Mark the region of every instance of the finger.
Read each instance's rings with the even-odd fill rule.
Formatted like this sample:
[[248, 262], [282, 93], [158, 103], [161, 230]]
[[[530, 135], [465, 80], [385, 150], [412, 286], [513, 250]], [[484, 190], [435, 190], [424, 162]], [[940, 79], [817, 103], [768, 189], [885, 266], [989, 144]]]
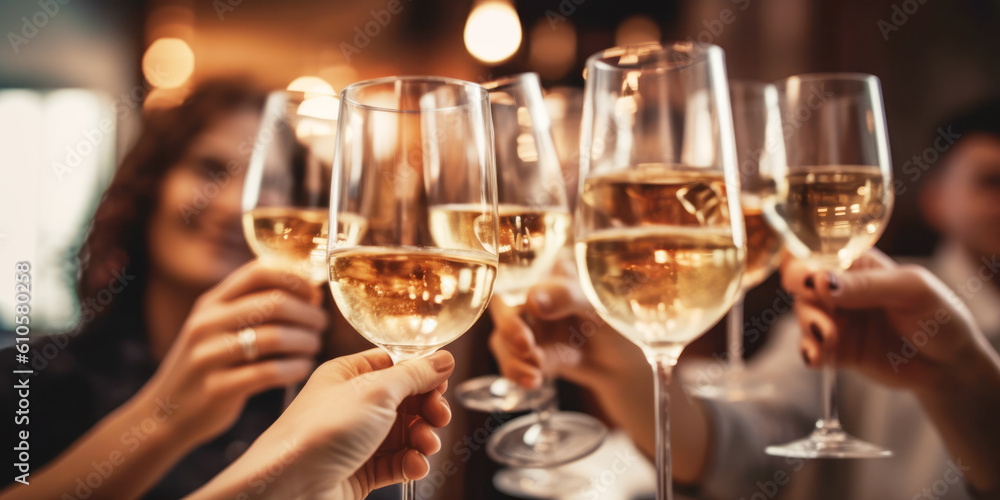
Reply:
[[535, 336], [530, 328], [521, 317], [518, 310], [500, 302], [490, 305], [490, 313], [494, 323], [494, 331], [491, 335], [499, 336], [503, 342], [508, 343], [511, 351], [516, 353], [527, 354], [536, 346]]
[[442, 394], [435, 390], [423, 395], [419, 396], [421, 399], [419, 409], [419, 415], [431, 425], [435, 427], [443, 427], [451, 421], [452, 413], [450, 406], [447, 400]]
[[540, 385], [542, 376], [541, 367], [541, 352], [536, 348], [529, 356], [522, 356], [514, 353], [508, 343], [500, 336], [494, 333], [489, 340], [489, 345], [494, 357], [497, 361], [502, 375], [506, 378], [528, 389], [534, 389]]
[[834, 321], [822, 307], [816, 304], [798, 300], [793, 307], [801, 330], [800, 348], [804, 362], [811, 367], [819, 367], [829, 360], [834, 358], [836, 346], [838, 342], [837, 329]]
[[220, 374], [221, 384], [225, 392], [237, 392], [245, 394], [256, 394], [272, 388], [282, 387], [303, 381], [312, 370], [314, 363], [312, 359], [304, 358], [281, 358], [243, 365]]
[[[260, 359], [279, 356], [292, 356], [311, 357], [316, 355], [321, 347], [321, 342], [316, 331], [302, 329], [285, 325], [268, 324], [254, 327], [257, 355]], [[198, 364], [205, 366], [242, 365], [248, 361], [236, 333], [225, 333], [198, 344], [192, 354]]]
[[836, 274], [822, 273], [816, 275], [817, 292], [821, 299], [833, 307], [847, 309], [874, 309], [919, 310], [932, 306], [938, 295], [927, 291], [934, 289], [938, 292], [948, 290], [943, 284], [922, 267], [908, 265], [891, 268], [867, 269]]
[[[417, 450], [408, 449], [389, 454], [374, 457], [372, 465], [374, 480], [373, 490], [390, 485], [399, 483], [407, 479], [414, 480], [424, 477], [429, 470], [429, 462]], [[404, 477], [404, 463], [405, 461], [407, 475]], [[420, 475], [415, 477], [409, 474]], [[422, 474], [419, 469], [423, 469]]]
[[297, 296], [281, 289], [271, 289], [247, 294], [205, 311], [200, 319], [199, 328], [203, 331], [236, 330], [247, 325], [253, 326], [267, 322], [284, 323], [318, 331], [325, 329], [328, 317], [320, 307], [314, 306]]
[[593, 312], [592, 306], [586, 298], [577, 281], [564, 277], [553, 277], [534, 286], [530, 291], [524, 307], [528, 311], [539, 318], [549, 320], [561, 319], [574, 314], [587, 315]]
[[432, 426], [425, 419], [418, 419], [408, 428], [408, 446], [418, 451], [425, 456], [431, 455], [440, 451], [442, 444], [441, 440], [434, 431]]
[[809, 261], [792, 258], [785, 258], [782, 263], [780, 271], [782, 287], [797, 298], [807, 299], [815, 299], [815, 280], [814, 275], [818, 270], [818, 266]]
[[214, 288], [205, 293], [203, 296], [211, 300], [226, 301], [254, 292], [272, 288], [281, 289], [291, 293], [308, 302], [320, 294], [319, 289], [304, 278], [292, 272], [278, 268], [267, 266], [256, 259], [239, 268]]
[[379, 390], [378, 395], [388, 398], [384, 403], [398, 408], [406, 397], [430, 392], [442, 384], [453, 372], [455, 365], [454, 357], [448, 351], [439, 351], [429, 356], [403, 361], [396, 365], [379, 371], [379, 376], [372, 378], [372, 384]]

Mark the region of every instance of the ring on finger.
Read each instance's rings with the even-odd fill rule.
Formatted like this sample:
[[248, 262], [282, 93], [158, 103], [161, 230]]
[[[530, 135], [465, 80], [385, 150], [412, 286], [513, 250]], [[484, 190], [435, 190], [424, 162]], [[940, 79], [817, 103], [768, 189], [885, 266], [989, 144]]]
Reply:
[[250, 327], [245, 327], [237, 332], [236, 337], [247, 362], [251, 362], [256, 360], [259, 354], [256, 331]]

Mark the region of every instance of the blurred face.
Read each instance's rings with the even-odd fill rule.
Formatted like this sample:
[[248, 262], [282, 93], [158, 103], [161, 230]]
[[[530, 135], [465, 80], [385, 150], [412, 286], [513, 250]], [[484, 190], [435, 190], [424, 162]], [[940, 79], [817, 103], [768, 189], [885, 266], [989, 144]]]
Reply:
[[950, 154], [934, 192], [932, 204], [934, 225], [946, 238], [957, 241], [976, 255], [990, 255], [1000, 252], [1000, 139], [989, 135], [980, 134], [962, 139]]
[[178, 285], [203, 290], [214, 285], [252, 257], [243, 237], [241, 222], [241, 198], [246, 166], [249, 160], [250, 148], [245, 146], [247, 140], [257, 133], [260, 117], [255, 111], [239, 111], [216, 121], [194, 140], [179, 162], [169, 169], [160, 187], [159, 203], [150, 222], [148, 239], [151, 264], [155, 277], [168, 280]]

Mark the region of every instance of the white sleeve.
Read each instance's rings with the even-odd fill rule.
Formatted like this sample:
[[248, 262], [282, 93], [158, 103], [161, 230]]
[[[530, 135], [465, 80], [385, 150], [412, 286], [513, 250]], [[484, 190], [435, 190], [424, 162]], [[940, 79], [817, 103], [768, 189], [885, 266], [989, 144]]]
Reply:
[[[801, 466], [801, 460], [767, 456], [764, 451], [766, 446], [783, 443], [804, 437], [810, 432], [820, 412], [820, 373], [805, 367], [799, 349], [799, 327], [792, 316], [787, 315], [771, 327], [772, 339], [751, 361], [747, 368], [747, 377], [775, 384], [775, 394], [767, 400], [740, 402], [701, 400], [710, 417], [712, 433], [707, 470], [700, 491], [703, 499], [717, 499], [750, 498], [759, 491], [758, 483], [770, 480], [778, 470], [792, 471]], [[698, 367], [685, 367], [687, 371]]]

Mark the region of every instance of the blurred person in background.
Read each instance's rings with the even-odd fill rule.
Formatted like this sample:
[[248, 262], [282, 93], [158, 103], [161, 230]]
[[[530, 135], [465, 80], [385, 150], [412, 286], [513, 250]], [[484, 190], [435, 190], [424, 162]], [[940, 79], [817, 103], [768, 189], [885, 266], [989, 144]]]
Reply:
[[[234, 79], [201, 84], [180, 106], [148, 116], [139, 139], [119, 167], [98, 208], [81, 251], [78, 293], [84, 319], [76, 334], [39, 338], [32, 348], [35, 373], [31, 378], [30, 449], [33, 482], [46, 464], [54, 470], [75, 471], [70, 478], [80, 480], [67, 495], [125, 498], [179, 498], [207, 482], [237, 456], [278, 417], [281, 409], [281, 392], [271, 390], [304, 380], [314, 366], [328, 318], [319, 305], [321, 292], [300, 278], [253, 263], [240, 226], [242, 177], [258, 130], [265, 93]], [[255, 330], [257, 351], [252, 357], [236, 342], [236, 331], [251, 324]], [[16, 404], [12, 366], [4, 366], [1, 385], [6, 405]], [[31, 496], [31, 488], [15, 484], [10, 490]], [[58, 352], [48, 362], [37, 353]], [[113, 294], [111, 303], [94, 299]], [[15, 360], [13, 354], [3, 356], [4, 364]], [[102, 481], [88, 482], [93, 471]]]
[[[1000, 276], [1000, 108], [995, 102], [982, 105], [938, 129], [935, 146], [950, 143], [935, 167], [915, 161], [904, 164], [904, 182], [916, 182], [926, 174], [920, 200], [927, 218], [943, 236], [930, 266], [940, 278], [915, 265], [901, 266], [874, 250], [839, 278], [813, 272], [807, 263], [791, 260], [782, 269], [782, 284], [796, 297], [795, 316], [775, 323], [773, 338], [750, 363], [748, 372], [779, 385], [776, 399], [736, 403], [692, 399], [681, 389], [678, 376], [672, 386], [673, 475], [679, 491], [705, 498], [844, 498], [867, 499], [918, 498], [1000, 498], [1000, 428], [995, 424], [1000, 417]], [[532, 322], [490, 305], [496, 326], [490, 342], [503, 374], [527, 387], [538, 386], [543, 372], [573, 381], [593, 391], [604, 412], [651, 458], [655, 453], [652, 380], [642, 352], [605, 324], [587, 302], [569, 266], [532, 290], [525, 308]], [[805, 367], [818, 368], [832, 359], [844, 370], [840, 388], [841, 420], [851, 433], [894, 451], [893, 458], [870, 460], [809, 460], [768, 457], [765, 446], [787, 442], [805, 435], [821, 412], [818, 375]], [[682, 356], [678, 369], [693, 368], [692, 356]]]

